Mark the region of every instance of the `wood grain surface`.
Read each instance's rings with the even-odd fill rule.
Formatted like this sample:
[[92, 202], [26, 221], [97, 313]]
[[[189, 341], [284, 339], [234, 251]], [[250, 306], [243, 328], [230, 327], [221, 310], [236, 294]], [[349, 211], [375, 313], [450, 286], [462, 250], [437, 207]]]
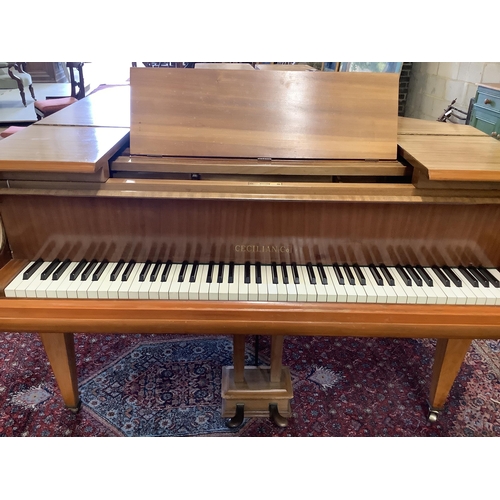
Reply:
[[78, 260], [82, 258], [117, 260], [121, 258], [139, 261], [162, 259], [180, 262], [186, 259], [202, 262], [219, 261], [243, 263], [247, 260], [268, 263], [275, 261], [306, 263], [310, 261], [368, 264], [475, 265], [500, 266], [500, 205], [447, 203], [331, 202], [297, 201], [293, 203], [264, 200], [215, 200], [191, 199], [76, 197], [28, 195], [24, 196], [1, 196], [0, 211], [13, 257], [17, 259], [53, 258]]
[[36, 126], [59, 125], [81, 126], [130, 128], [130, 89], [129, 85], [122, 85], [100, 90], [57, 112], [35, 123]]
[[154, 155], [201, 157], [380, 159], [396, 160], [398, 75], [369, 73], [238, 71], [173, 69], [131, 68], [131, 137], [130, 150], [132, 155]]
[[469, 125], [458, 124], [447, 122], [441, 122], [419, 119], [404, 117], [398, 117], [398, 135], [447, 135], [468, 136], [489, 137], [487, 134]]
[[426, 171], [429, 179], [439, 181], [474, 181], [478, 182], [485, 181], [500, 181], [500, 142], [493, 138], [489, 137], [459, 136], [433, 136], [399, 135], [398, 140], [399, 151], [404, 159]]
[[127, 128], [48, 126], [44, 127], [32, 125], [0, 142], [0, 171], [21, 172], [84, 173], [92, 174], [104, 168], [108, 169], [108, 161], [112, 155], [125, 145], [128, 139], [129, 132]]
[[195, 64], [195, 69], [215, 69], [222, 70], [220, 69], [227, 70], [254, 70], [254, 68], [251, 64], [247, 63], [216, 63], [210, 62], [202, 63], [204, 62], [199, 62]]

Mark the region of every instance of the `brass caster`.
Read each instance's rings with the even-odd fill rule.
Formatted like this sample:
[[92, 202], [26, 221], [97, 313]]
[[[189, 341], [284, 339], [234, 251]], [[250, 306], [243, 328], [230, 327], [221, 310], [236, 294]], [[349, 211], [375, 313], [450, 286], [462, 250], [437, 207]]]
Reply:
[[433, 423], [437, 422], [439, 414], [439, 411], [434, 409], [430, 409], [428, 416], [428, 422]]
[[236, 411], [235, 416], [230, 419], [226, 422], [226, 426], [230, 428], [237, 428], [241, 426], [243, 422], [244, 418], [244, 404], [236, 404]]
[[279, 413], [278, 409], [278, 405], [275, 403], [270, 403], [269, 406], [269, 410], [270, 418], [276, 426], [283, 428], [288, 426], [288, 420]]
[[81, 401], [79, 401], [76, 407], [67, 407], [73, 414], [77, 414], [80, 410], [81, 406]]

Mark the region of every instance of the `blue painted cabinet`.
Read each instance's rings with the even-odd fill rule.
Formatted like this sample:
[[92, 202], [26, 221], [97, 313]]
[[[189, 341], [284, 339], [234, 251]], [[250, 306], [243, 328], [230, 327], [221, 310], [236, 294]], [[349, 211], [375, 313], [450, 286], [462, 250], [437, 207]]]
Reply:
[[500, 140], [500, 84], [479, 84], [471, 115], [470, 124], [476, 128], [486, 133], [491, 136]]

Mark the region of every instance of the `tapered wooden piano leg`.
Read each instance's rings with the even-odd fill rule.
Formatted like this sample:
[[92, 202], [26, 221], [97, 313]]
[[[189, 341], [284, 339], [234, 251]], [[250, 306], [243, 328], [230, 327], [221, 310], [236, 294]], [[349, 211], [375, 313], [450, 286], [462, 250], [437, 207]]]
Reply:
[[76, 366], [76, 362], [74, 346], [74, 335], [71, 333], [39, 333], [53, 371], [65, 405], [74, 412], [78, 411], [80, 404]]
[[271, 341], [271, 348], [270, 379], [271, 383], [277, 383], [281, 380], [282, 361], [282, 357], [284, 340], [284, 336], [281, 335], [277, 336], [272, 336]]
[[437, 418], [438, 412], [442, 410], [448, 397], [449, 393], [472, 341], [471, 339], [438, 339], [435, 355], [429, 401], [430, 409], [429, 420], [433, 423]]

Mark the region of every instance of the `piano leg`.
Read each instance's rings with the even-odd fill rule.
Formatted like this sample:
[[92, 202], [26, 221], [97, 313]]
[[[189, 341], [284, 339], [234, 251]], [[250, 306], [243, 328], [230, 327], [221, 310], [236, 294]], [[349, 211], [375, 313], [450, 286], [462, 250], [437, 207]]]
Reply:
[[429, 422], [436, 422], [439, 413], [444, 407], [447, 398], [467, 352], [473, 339], [438, 339], [434, 361], [430, 393], [429, 404], [430, 410], [428, 418]]
[[271, 336], [271, 358], [270, 366], [245, 366], [245, 336], [235, 335], [233, 347], [233, 366], [223, 367], [222, 382], [222, 396], [223, 400], [222, 415], [226, 417], [231, 417], [227, 424], [231, 428], [239, 427], [243, 422], [244, 416], [269, 417], [278, 427], [284, 427], [288, 424], [287, 419], [291, 414], [290, 401], [293, 396], [290, 373], [288, 368], [282, 366], [283, 336]]
[[76, 413], [80, 407], [80, 401], [78, 391], [78, 385], [74, 344], [74, 335], [71, 333], [39, 333], [60, 390], [66, 407]]

